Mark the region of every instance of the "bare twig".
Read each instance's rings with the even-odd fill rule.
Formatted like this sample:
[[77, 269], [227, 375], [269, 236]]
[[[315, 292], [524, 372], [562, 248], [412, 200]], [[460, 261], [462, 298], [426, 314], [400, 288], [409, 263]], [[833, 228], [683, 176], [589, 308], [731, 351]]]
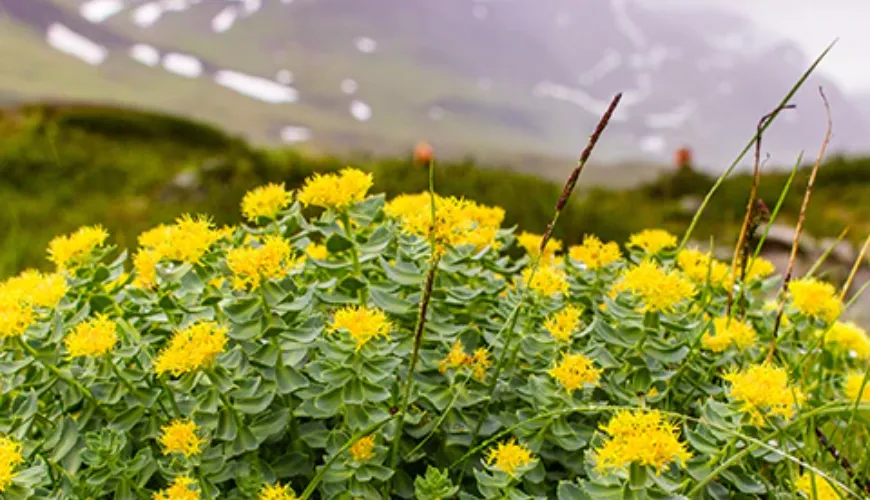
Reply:
[[[775, 116], [780, 112], [787, 109], [794, 109], [796, 106], [792, 104], [781, 104], [771, 112], [763, 116], [759, 121], [757, 125], [754, 155], [753, 180], [747, 205], [744, 219], [734, 252], [731, 271], [732, 279], [736, 278], [737, 270], [741, 258], [745, 260], [747, 253], [746, 242], [753, 216], [758, 212], [756, 205], [756, 200], [758, 188], [760, 181], [761, 150], [763, 134], [766, 124]], [[733, 302], [733, 293], [734, 287], [730, 286], [728, 293], [726, 315], [730, 318]]]
[[772, 360], [776, 348], [777, 334], [784, 312], [788, 288], [793, 272], [798, 250], [800, 236], [806, 216], [808, 206], [817, 174], [831, 139], [832, 131], [832, 122], [830, 105], [821, 85], [818, 91], [825, 106], [826, 116], [826, 133], [815, 163], [812, 169], [805, 193], [796, 227], [790, 255], [780, 292], [779, 305], [772, 333], [772, 339], [767, 359]]
[[870, 481], [862, 480], [856, 473], [853, 467], [847, 458], [841, 454], [837, 448], [829, 441], [827, 437], [821, 429], [816, 428], [815, 433], [819, 441], [822, 445], [844, 470], [857, 487], [869, 493], [870, 493]]
[[847, 280], [844, 285], [841, 292], [840, 299], [844, 301], [853, 283], [858, 270], [863, 263], [864, 259], [867, 254], [868, 248], [870, 248], [870, 236], [868, 236], [852, 268]]

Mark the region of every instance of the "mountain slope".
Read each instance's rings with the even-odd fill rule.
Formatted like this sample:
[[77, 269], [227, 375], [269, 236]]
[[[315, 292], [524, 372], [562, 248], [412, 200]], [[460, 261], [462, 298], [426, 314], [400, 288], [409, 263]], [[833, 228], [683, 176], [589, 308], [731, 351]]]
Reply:
[[[718, 168], [732, 157], [751, 134], [759, 117], [775, 105], [809, 62], [791, 45], [765, 46], [757, 42], [755, 28], [743, 20], [698, 9], [670, 11], [645, 7], [629, 0], [592, 1], [552, 0], [541, 2], [446, 0], [240, 0], [0, 0], [10, 17], [38, 37], [57, 29], [57, 23], [105, 47], [104, 60], [79, 70], [102, 73], [143, 95], [130, 102], [181, 112], [220, 123], [257, 141], [307, 141], [318, 147], [392, 151], [425, 136], [443, 151], [488, 156], [526, 153], [561, 157], [575, 154], [609, 98], [617, 91], [625, 91], [623, 104], [596, 157], [603, 162], [629, 158], [667, 161], [673, 148], [691, 144], [704, 164]], [[765, 139], [765, 147], [782, 163], [789, 163], [800, 149], [815, 147], [824, 131], [823, 109], [814, 87], [823, 85], [835, 111], [837, 132], [834, 150], [862, 146], [865, 117], [829, 82], [814, 77], [795, 99], [799, 110], [775, 125]], [[0, 82], [0, 96], [25, 92], [32, 96], [117, 97], [125, 92], [84, 92], [56, 79], [38, 93]], [[170, 102], [162, 95], [194, 85], [198, 91]], [[24, 71], [27, 60], [3, 60], [6, 72]], [[159, 98], [148, 96], [152, 80], [163, 86]]]

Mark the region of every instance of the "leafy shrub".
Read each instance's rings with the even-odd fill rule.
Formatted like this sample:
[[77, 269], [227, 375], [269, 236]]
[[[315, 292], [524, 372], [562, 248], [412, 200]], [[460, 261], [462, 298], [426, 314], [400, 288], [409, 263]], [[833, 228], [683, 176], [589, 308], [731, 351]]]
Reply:
[[[142, 234], [133, 257], [107, 243], [110, 236], [100, 227], [85, 227], [50, 242], [48, 256], [57, 269], [47, 274], [27, 270], [0, 286], [0, 489], [6, 498], [229, 499], [357, 498], [774, 498], [858, 496], [867, 472], [870, 340], [860, 328], [837, 320], [845, 307], [833, 287], [808, 277], [795, 281], [785, 302], [784, 322], [775, 336], [775, 310], [762, 297], [778, 282], [765, 260], [750, 262], [745, 282], [734, 282], [728, 266], [697, 250], [676, 248], [677, 238], [659, 229], [632, 235], [628, 252], [589, 236], [578, 246], [502, 229], [503, 210], [447, 196], [407, 195], [390, 199], [368, 195], [373, 179], [359, 170], [311, 177], [295, 197], [276, 184], [252, 190], [241, 202], [246, 223], [222, 228], [201, 217], [185, 216]], [[729, 317], [726, 290], [737, 290]], [[842, 461], [828, 455], [835, 446]]]

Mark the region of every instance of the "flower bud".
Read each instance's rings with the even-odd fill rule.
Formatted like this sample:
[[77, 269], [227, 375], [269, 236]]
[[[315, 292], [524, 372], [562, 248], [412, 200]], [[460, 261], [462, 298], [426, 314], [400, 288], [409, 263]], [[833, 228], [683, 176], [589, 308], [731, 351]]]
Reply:
[[414, 162], [418, 164], [422, 164], [427, 165], [432, 161], [434, 155], [432, 147], [428, 143], [420, 142], [415, 146], [414, 153]]

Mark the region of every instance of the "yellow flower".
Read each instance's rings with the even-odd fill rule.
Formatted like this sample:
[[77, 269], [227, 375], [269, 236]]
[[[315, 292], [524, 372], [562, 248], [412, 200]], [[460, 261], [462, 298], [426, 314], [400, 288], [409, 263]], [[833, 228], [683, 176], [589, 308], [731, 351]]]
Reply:
[[550, 333], [555, 338], [560, 341], [565, 342], [570, 341], [572, 334], [579, 324], [581, 315], [581, 310], [573, 305], [569, 305], [557, 313], [551, 316], [545, 321], [544, 326]]
[[[186, 214], [176, 219], [174, 226], [161, 225], [143, 233], [139, 237], [139, 244], [144, 249], [156, 252], [148, 257], [148, 262], [156, 265], [162, 258], [189, 263], [198, 263], [216, 242], [229, 236], [227, 230], [216, 230], [210, 219], [202, 215], [194, 217]], [[147, 278], [143, 278], [142, 283], [149, 284]], [[149, 268], [153, 269], [153, 265]]]
[[187, 420], [176, 420], [167, 425], [162, 427], [162, 433], [159, 440], [164, 449], [164, 455], [168, 455], [172, 453], [179, 453], [187, 457], [201, 453], [201, 446], [204, 442], [197, 434], [199, 428], [193, 421]]
[[[553, 266], [542, 264], [537, 270], [530, 284], [530, 288], [541, 295], [545, 296], [549, 296], [560, 293], [565, 294], [568, 292], [569, 288], [567, 277], [563, 271]], [[527, 283], [531, 273], [531, 268], [526, 268], [522, 273], [523, 284]]]
[[318, 260], [326, 260], [329, 255], [328, 249], [324, 245], [318, 244], [311, 244], [306, 247], [305, 251], [308, 257]]
[[20, 443], [4, 436], [0, 436], [0, 493], [6, 490], [16, 475], [15, 468], [23, 462]]
[[296, 259], [292, 258], [292, 248], [289, 242], [280, 236], [265, 236], [263, 244], [257, 247], [246, 246], [230, 250], [227, 256], [227, 264], [234, 277], [234, 288], [239, 289], [255, 289], [260, 286], [263, 280], [278, 279], [286, 275], [301, 262]]
[[810, 472], [806, 472], [799, 477], [795, 484], [798, 491], [804, 494], [808, 498], [812, 500], [840, 500], [843, 496], [837, 493], [836, 489], [825, 479], [821, 476]]
[[670, 311], [683, 300], [690, 299], [695, 293], [695, 288], [690, 282], [686, 280], [676, 271], [665, 271], [652, 262], [647, 260], [628, 270], [624, 273], [621, 279], [614, 287], [617, 292], [627, 291], [641, 298], [644, 304], [642, 310], [656, 312], [661, 311], [666, 312]]
[[819, 318], [826, 322], [835, 321], [841, 313], [843, 305], [833, 286], [827, 283], [819, 281], [813, 278], [803, 278], [794, 281], [787, 287], [792, 300], [791, 304], [801, 313], [812, 318]]
[[201, 321], [181, 330], [177, 330], [171, 339], [168, 346], [161, 351], [155, 362], [155, 370], [158, 375], [169, 372], [176, 376], [210, 366], [218, 355], [222, 352], [228, 340], [227, 333], [228, 329], [211, 321]]
[[392, 326], [383, 311], [376, 309], [370, 309], [365, 306], [348, 306], [335, 313], [333, 321], [330, 327], [330, 331], [346, 330], [355, 341], [357, 351], [370, 341], [378, 337], [388, 337]]
[[208, 285], [212, 287], [217, 288], [219, 289], [223, 287], [225, 280], [222, 276], [217, 276], [208, 281]]
[[175, 478], [172, 484], [166, 489], [153, 495], [153, 500], [200, 500], [200, 495], [198, 490], [190, 489], [197, 483], [187, 476], [180, 476]]
[[742, 411], [751, 414], [753, 425], [763, 425], [762, 413], [765, 412], [785, 418], [791, 418], [795, 412], [794, 408], [804, 401], [805, 397], [800, 390], [791, 388], [788, 383], [788, 375], [785, 369], [765, 363], [752, 365], [741, 371], [733, 371], [727, 374], [722, 378], [731, 383], [730, 394], [732, 399], [743, 403]]
[[0, 339], [20, 336], [35, 322], [35, 316], [31, 305], [21, 299], [20, 294], [0, 289]]
[[0, 285], [0, 290], [4, 293], [11, 293], [18, 294], [20, 299], [36, 307], [54, 308], [65, 295], [68, 290], [65, 278], [61, 273], [44, 274], [34, 270], [26, 270], [17, 276], [10, 278], [4, 283]]
[[144, 249], [137, 252], [133, 259], [133, 265], [135, 272], [135, 277], [133, 281], [132, 286], [139, 288], [155, 288], [157, 281], [157, 274], [156, 270], [157, 266], [162, 259], [162, 255], [157, 251], [153, 249]]
[[561, 362], [547, 372], [562, 384], [569, 394], [585, 385], [583, 384], [597, 385], [601, 373], [601, 369], [595, 368], [591, 360], [582, 354], [563, 354]]
[[473, 367], [473, 376], [479, 381], [484, 381], [487, 369], [492, 366], [492, 362], [489, 357], [489, 352], [484, 348], [478, 348], [474, 353], [471, 360], [471, 363]]
[[59, 270], [64, 270], [81, 265], [96, 248], [102, 247], [108, 237], [108, 233], [100, 225], [82, 227], [73, 233], [56, 237], [49, 243], [48, 254], [49, 260], [56, 265]]
[[836, 321], [825, 337], [826, 347], [832, 347], [847, 353], [851, 353], [859, 359], [866, 360], [870, 360], [870, 338], [865, 330], [853, 322], [844, 322]]
[[757, 279], [763, 279], [773, 274], [776, 270], [774, 265], [769, 261], [761, 257], [757, 257], [755, 260], [750, 262], [747, 266], [745, 278], [747, 282], [750, 282]]
[[350, 451], [355, 461], [360, 462], [368, 460], [374, 457], [374, 452], [373, 452], [375, 441], [375, 435], [369, 435], [358, 440], [351, 446]]
[[726, 264], [717, 260], [713, 259], [709, 253], [703, 253], [696, 249], [688, 249], [680, 252], [677, 257], [677, 263], [687, 277], [697, 284], [707, 284], [709, 275], [709, 283], [714, 286], [723, 287], [729, 286], [731, 282], [730, 275], [730, 269]]
[[606, 424], [599, 428], [610, 437], [595, 451], [597, 459], [597, 469], [602, 472], [612, 469], [623, 469], [632, 462], [644, 466], [653, 466], [659, 474], [669, 464], [676, 461], [683, 465], [691, 456], [685, 443], [679, 441], [679, 432], [676, 426], [668, 422], [658, 410], [646, 411], [642, 410], [632, 411], [621, 410]]
[[707, 332], [703, 335], [702, 342], [702, 346], [714, 352], [722, 352], [732, 345], [742, 350], [751, 347], [755, 342], [757, 338], [757, 333], [750, 323], [734, 318], [730, 318], [726, 317], [718, 317], [713, 320], [712, 332]]
[[290, 203], [292, 198], [291, 193], [286, 190], [283, 184], [271, 184], [257, 187], [246, 193], [242, 201], [241, 208], [243, 216], [248, 220], [252, 222], [261, 217], [263, 218], [274, 219], [280, 211], [287, 207]]
[[[541, 255], [540, 247], [544, 236], [527, 232], [522, 232], [517, 238], [518, 244], [523, 247], [530, 257], [534, 259]], [[561, 251], [563, 246], [562, 242], [556, 239], [552, 238], [548, 241], [541, 258], [541, 262], [547, 262], [552, 260], [557, 252]]]
[[464, 346], [461, 340], [456, 340], [447, 356], [439, 362], [439, 371], [444, 374], [448, 369], [455, 368], [471, 363], [472, 357], [466, 354], [464, 350]]
[[273, 485], [266, 485], [261, 491], [257, 500], [298, 500], [292, 489], [287, 485], [282, 486], [279, 482]]
[[630, 236], [628, 246], [631, 247], [637, 247], [643, 250], [648, 254], [656, 254], [665, 249], [674, 247], [678, 244], [676, 237], [668, 232], [660, 229], [647, 229]]
[[619, 247], [615, 242], [602, 243], [600, 239], [593, 235], [585, 235], [583, 241], [582, 245], [576, 245], [569, 248], [569, 257], [575, 261], [581, 262], [590, 270], [595, 270], [619, 261], [622, 257]]
[[[847, 375], [845, 386], [845, 392], [848, 400], [853, 401], [870, 402], [870, 380], [865, 386], [864, 381], [864, 374], [860, 373], [852, 373]], [[860, 400], [859, 397], [859, 391], [860, 393]], [[864, 386], [862, 391], [862, 385]]]
[[489, 465], [495, 462], [495, 467], [508, 475], [513, 476], [517, 469], [525, 466], [533, 461], [530, 450], [522, 445], [516, 444], [515, 439], [511, 438], [510, 440], [504, 443], [500, 443], [494, 448], [488, 449], [488, 455], [486, 460]]
[[343, 210], [353, 204], [364, 200], [373, 183], [373, 175], [356, 169], [348, 168], [336, 174], [315, 174], [307, 179], [304, 186], [297, 196], [299, 202], [306, 206], [310, 205], [338, 210]]
[[98, 313], [95, 317], [76, 325], [72, 333], [64, 338], [64, 342], [71, 357], [98, 356], [110, 352], [117, 342], [116, 323], [104, 315]]

